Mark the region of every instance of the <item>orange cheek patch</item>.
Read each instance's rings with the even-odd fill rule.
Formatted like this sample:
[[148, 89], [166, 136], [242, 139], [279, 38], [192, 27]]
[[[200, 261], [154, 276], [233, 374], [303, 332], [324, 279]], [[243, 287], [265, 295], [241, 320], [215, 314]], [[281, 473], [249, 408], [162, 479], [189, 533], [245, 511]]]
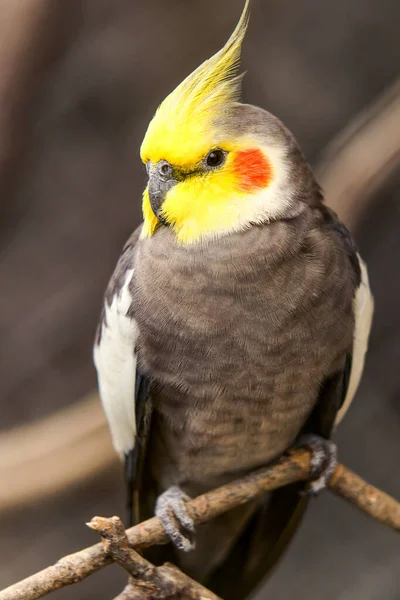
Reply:
[[272, 178], [272, 167], [262, 151], [258, 149], [250, 149], [248, 150], [240, 151], [236, 153], [233, 163], [233, 169], [238, 181], [241, 190], [248, 192], [266, 188], [269, 184]]

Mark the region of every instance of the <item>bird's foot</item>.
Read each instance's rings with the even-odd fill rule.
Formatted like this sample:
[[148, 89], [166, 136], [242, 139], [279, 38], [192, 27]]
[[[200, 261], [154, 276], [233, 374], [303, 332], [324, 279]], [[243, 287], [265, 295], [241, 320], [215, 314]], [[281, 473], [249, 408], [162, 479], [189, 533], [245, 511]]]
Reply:
[[185, 504], [191, 498], [176, 486], [172, 486], [165, 492], [158, 497], [155, 507], [155, 515], [160, 518], [166, 533], [174, 545], [180, 550], [187, 552], [191, 551], [195, 549], [195, 526], [193, 520], [187, 512]]
[[337, 466], [337, 447], [333, 442], [314, 434], [308, 434], [300, 437], [295, 446], [296, 448], [303, 447], [307, 447], [312, 451], [311, 468], [311, 479], [304, 493], [307, 495], [316, 495], [321, 491], [326, 488]]

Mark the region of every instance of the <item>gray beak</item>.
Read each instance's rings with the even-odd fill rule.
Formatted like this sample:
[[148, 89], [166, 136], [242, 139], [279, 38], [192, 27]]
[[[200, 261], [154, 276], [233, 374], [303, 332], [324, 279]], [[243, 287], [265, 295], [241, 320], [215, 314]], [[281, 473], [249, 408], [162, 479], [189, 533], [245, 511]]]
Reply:
[[160, 214], [163, 203], [169, 190], [179, 182], [175, 176], [173, 167], [167, 161], [160, 161], [159, 163], [149, 166], [148, 170], [149, 172], [149, 181], [148, 188], [151, 207], [156, 217], [162, 221]]

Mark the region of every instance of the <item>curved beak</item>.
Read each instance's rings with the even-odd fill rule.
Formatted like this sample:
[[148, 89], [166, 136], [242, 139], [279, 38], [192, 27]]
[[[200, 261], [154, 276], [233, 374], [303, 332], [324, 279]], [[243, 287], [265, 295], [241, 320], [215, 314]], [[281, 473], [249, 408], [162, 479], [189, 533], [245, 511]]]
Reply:
[[149, 166], [149, 178], [148, 189], [151, 207], [156, 217], [161, 221], [164, 221], [160, 215], [163, 203], [169, 190], [180, 182], [178, 180], [175, 176], [173, 168], [165, 161], [160, 161], [159, 163]]

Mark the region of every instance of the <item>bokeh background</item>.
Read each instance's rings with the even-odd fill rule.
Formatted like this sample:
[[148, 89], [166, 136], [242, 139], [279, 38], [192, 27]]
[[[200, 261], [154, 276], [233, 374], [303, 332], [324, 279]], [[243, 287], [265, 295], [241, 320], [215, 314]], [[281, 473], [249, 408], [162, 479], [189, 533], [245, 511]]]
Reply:
[[[140, 220], [141, 194], [146, 177], [137, 152], [147, 124], [161, 99], [197, 65], [223, 45], [235, 25], [242, 8], [243, 0], [67, 0], [2, 0], [0, 7], [0, 422], [0, 589], [56, 561], [59, 557], [98, 541], [95, 535], [83, 525], [95, 514], [107, 516], [123, 512], [122, 478], [96, 398], [89, 395], [96, 387], [91, 348], [103, 290], [125, 240]], [[388, 88], [390, 109], [399, 105], [400, 3], [396, 0], [253, 0], [253, 14], [243, 53], [244, 99], [276, 113], [297, 136], [310, 163], [319, 168], [323, 181], [330, 164], [339, 155], [338, 167], [327, 180], [328, 202], [334, 205], [351, 225], [369, 269], [376, 300], [376, 313], [366, 371], [357, 399], [338, 435], [341, 461], [375, 484], [400, 498], [400, 347], [400, 234], [400, 119], [380, 120], [383, 105], [378, 101]], [[314, 504], [287, 556], [257, 598], [316, 600], [398, 600], [400, 593], [400, 536], [369, 520], [341, 500], [325, 492]], [[110, 567], [74, 587], [55, 592], [53, 600], [110, 600], [122, 590], [126, 576], [116, 567]], [[349, 168], [341, 146], [362, 135]], [[331, 145], [341, 131], [351, 126], [346, 137]], [[372, 133], [364, 139], [362, 133], [372, 121]], [[369, 106], [373, 107], [361, 123], [359, 115]]]

